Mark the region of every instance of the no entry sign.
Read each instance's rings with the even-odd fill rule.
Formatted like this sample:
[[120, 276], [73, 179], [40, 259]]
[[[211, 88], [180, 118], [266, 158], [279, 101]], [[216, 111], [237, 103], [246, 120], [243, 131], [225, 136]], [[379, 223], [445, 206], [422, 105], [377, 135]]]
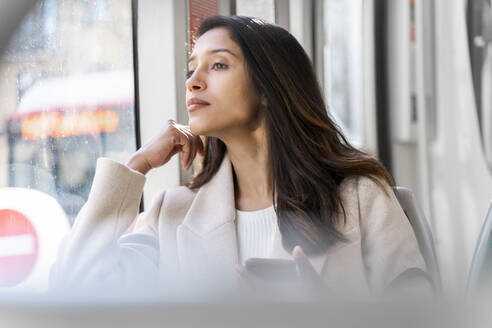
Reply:
[[9, 209], [0, 209], [0, 287], [8, 287], [17, 285], [25, 279], [31, 272], [35, 266], [38, 255], [39, 246], [38, 237], [35, 228], [26, 216], [17, 211]]

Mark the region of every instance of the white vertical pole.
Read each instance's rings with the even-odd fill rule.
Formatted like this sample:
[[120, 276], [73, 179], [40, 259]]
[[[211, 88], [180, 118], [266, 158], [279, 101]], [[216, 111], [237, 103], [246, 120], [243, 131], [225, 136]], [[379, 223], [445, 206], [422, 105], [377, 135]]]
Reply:
[[427, 218], [432, 218], [430, 198], [429, 152], [428, 124], [427, 120], [429, 108], [427, 102], [428, 93], [430, 81], [428, 81], [427, 74], [428, 70], [432, 69], [430, 63], [430, 59], [426, 55], [428, 51], [427, 47], [429, 47], [427, 31], [431, 30], [428, 26], [430, 22], [426, 20], [425, 11], [430, 9], [425, 4], [430, 0], [415, 0], [415, 7], [416, 43], [416, 81], [417, 107], [417, 147], [419, 171], [420, 203]]
[[[140, 0], [138, 7], [138, 23], [139, 78], [140, 100], [140, 127], [142, 144], [148, 142], [162, 127], [168, 119], [178, 120], [177, 109], [177, 89], [175, 75], [176, 64], [175, 57], [175, 18], [174, 1], [164, 1]], [[144, 190], [144, 205], [148, 209], [154, 196], [160, 191], [178, 185], [180, 181], [180, 172], [178, 156], [174, 156], [167, 164], [160, 168], [153, 170], [147, 174], [147, 180]]]
[[312, 21], [314, 18], [312, 14], [312, 0], [289, 0], [289, 30], [292, 35], [296, 38], [303, 47], [306, 52], [311, 60], [313, 57], [313, 26]]
[[363, 128], [363, 148], [374, 156], [378, 156], [376, 117], [376, 90], [375, 83], [376, 79], [375, 74], [375, 56], [374, 17], [374, 0], [361, 0], [362, 16], [361, 32], [362, 38], [362, 54], [361, 58], [362, 70], [362, 106], [361, 117]]

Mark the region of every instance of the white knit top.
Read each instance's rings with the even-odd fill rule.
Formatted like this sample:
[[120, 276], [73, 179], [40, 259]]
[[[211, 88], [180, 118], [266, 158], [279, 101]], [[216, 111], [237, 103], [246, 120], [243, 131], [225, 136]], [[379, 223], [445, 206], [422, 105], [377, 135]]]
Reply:
[[238, 244], [239, 258], [239, 262], [244, 264], [245, 260], [252, 257], [261, 258], [266, 258], [271, 252], [273, 245], [274, 237], [277, 227], [277, 219], [273, 205], [267, 208], [255, 211], [244, 211], [236, 210], [236, 225]]

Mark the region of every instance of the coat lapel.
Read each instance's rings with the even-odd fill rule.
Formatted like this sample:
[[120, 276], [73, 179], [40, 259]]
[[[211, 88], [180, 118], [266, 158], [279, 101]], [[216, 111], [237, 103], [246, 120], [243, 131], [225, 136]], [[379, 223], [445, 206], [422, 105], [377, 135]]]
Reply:
[[205, 280], [226, 283], [232, 279], [235, 280], [236, 275], [233, 269], [238, 262], [238, 255], [235, 222], [235, 204], [232, 168], [227, 152], [219, 169], [210, 181], [199, 189], [182, 223], [177, 230], [177, 236], [179, 260], [182, 273], [192, 280], [199, 281]]
[[[192, 280], [199, 282], [204, 280], [224, 284], [236, 282], [237, 275], [234, 268], [238, 262], [238, 251], [235, 221], [235, 206], [234, 189], [231, 163], [227, 152], [218, 171], [210, 181], [199, 189], [182, 223], [177, 230], [177, 237], [179, 260], [179, 264], [182, 273]], [[274, 258], [292, 259], [292, 255], [283, 248], [281, 236], [278, 227], [275, 232], [273, 248], [269, 257]], [[322, 274], [326, 255], [308, 257], [318, 273]]]

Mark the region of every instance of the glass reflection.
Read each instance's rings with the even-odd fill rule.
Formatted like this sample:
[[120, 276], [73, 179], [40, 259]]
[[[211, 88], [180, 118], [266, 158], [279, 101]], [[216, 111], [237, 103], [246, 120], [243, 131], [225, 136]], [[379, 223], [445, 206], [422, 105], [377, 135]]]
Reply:
[[[2, 286], [6, 290], [45, 290], [47, 286], [49, 268], [55, 257], [58, 244], [87, 198], [95, 170], [96, 159], [103, 156], [122, 161], [137, 149], [135, 142], [132, 25], [131, 0], [44, 0], [36, 2], [31, 11], [19, 25], [0, 61], [0, 190], [3, 195], [25, 195], [15, 197], [5, 196], [0, 209], [14, 208], [20, 212], [34, 225], [39, 244], [39, 253], [25, 277], [14, 285]], [[20, 269], [13, 255], [18, 253], [15, 248], [23, 245], [8, 243], [11, 250], [0, 256], [0, 260], [9, 263], [1, 268], [4, 274], [16, 272]], [[12, 240], [14, 229], [10, 223], [0, 231], [0, 243]], [[55, 205], [33, 212], [36, 203], [49, 202], [45, 199], [52, 199]], [[18, 232], [19, 236], [23, 236], [24, 232]]]

